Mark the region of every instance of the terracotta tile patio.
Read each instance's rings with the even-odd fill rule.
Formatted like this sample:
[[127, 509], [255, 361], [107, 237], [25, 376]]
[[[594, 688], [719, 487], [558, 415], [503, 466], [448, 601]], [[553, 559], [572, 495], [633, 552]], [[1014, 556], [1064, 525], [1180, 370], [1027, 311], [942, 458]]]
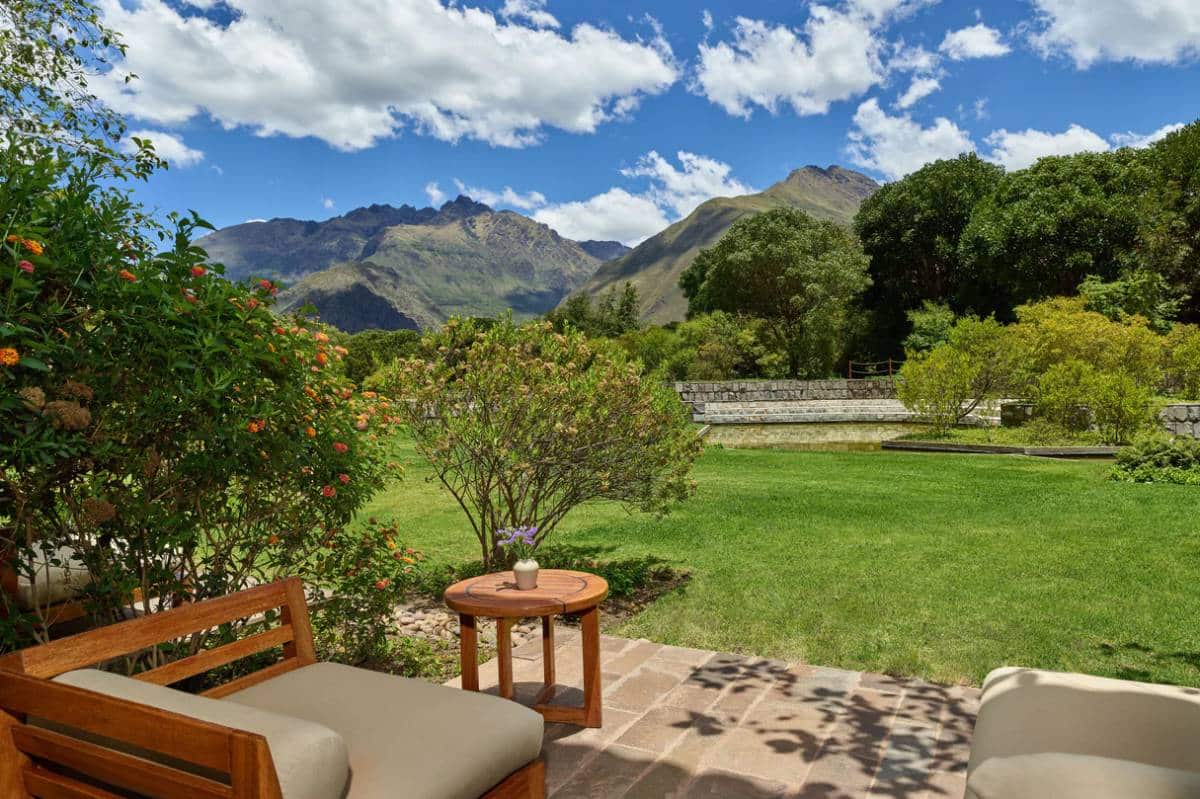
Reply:
[[[586, 730], [559, 724], [547, 724], [544, 747], [549, 795], [554, 799], [643, 799], [708, 797], [724, 799], [783, 797], [790, 799], [962, 799], [966, 761], [979, 696], [976, 689], [899, 680], [884, 676], [669, 646], [605, 636], [602, 640], [604, 727]], [[534, 639], [513, 651], [516, 699], [530, 705], [541, 686], [540, 640]], [[569, 685], [581, 685], [582, 664], [577, 630], [557, 627], [558, 682]], [[480, 684], [495, 693], [497, 666], [495, 660], [481, 667]], [[579, 691], [569, 689], [554, 701], [579, 702]]]

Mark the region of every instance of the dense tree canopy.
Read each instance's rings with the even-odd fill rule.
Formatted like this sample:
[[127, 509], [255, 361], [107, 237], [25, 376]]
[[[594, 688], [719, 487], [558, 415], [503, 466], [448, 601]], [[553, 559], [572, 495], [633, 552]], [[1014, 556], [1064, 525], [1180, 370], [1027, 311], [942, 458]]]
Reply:
[[1004, 170], [970, 153], [957, 158], [934, 162], [898, 181], [885, 185], [864, 202], [855, 220], [855, 229], [871, 262], [870, 272], [873, 283], [864, 296], [864, 305], [873, 311], [873, 338], [882, 343], [881, 354], [890, 354], [907, 331], [906, 312], [929, 300], [949, 303], [955, 311], [967, 312], [964, 294], [970, 283], [962, 272], [958, 255], [959, 241], [976, 205], [1000, 183]]
[[777, 209], [737, 221], [714, 246], [701, 252], [679, 280], [689, 304], [689, 314], [719, 311], [761, 318], [774, 332], [786, 350], [790, 376], [828, 376], [843, 351], [852, 316], [852, 302], [871, 283], [867, 271], [869, 260], [851, 232], [829, 221], [818, 221], [795, 209]]
[[1069, 156], [1043, 158], [1028, 169], [1006, 175], [995, 190], [977, 205], [960, 243], [960, 258], [973, 290], [964, 302], [971, 311], [1009, 317], [1015, 304], [1042, 297], [1073, 294], [1088, 274], [1111, 280], [1135, 265], [1141, 218], [1141, 197], [1151, 184], [1151, 175], [1133, 149], [1112, 153], [1085, 153]]
[[1177, 294], [1191, 297], [1184, 303], [1182, 317], [1189, 322], [1200, 321], [1200, 122], [1196, 122], [1172, 134], [1145, 151], [1144, 159], [1154, 178], [1154, 187], [1143, 203], [1142, 243], [1145, 265], [1164, 276]]

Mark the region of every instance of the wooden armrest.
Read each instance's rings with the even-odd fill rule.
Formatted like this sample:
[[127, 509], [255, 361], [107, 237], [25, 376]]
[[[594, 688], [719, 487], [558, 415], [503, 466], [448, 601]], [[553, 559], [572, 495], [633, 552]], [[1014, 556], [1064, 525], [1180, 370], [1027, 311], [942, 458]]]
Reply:
[[[0, 700], [7, 715], [7, 729], [0, 742], [0, 786], [19, 782], [24, 792], [13, 796], [52, 797], [101, 797], [118, 796], [107, 789], [113, 788], [165, 799], [281, 799], [281, 791], [266, 739], [261, 735], [213, 723], [104, 694], [35, 677], [0, 671]], [[75, 736], [59, 731], [65, 729], [96, 737]]]

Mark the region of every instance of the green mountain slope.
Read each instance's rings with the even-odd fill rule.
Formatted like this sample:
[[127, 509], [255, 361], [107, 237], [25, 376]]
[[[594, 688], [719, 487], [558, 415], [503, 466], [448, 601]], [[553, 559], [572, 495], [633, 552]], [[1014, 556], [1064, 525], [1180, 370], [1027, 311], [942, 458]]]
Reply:
[[809, 166], [794, 171], [784, 180], [757, 194], [709, 200], [699, 206], [688, 216], [647, 240], [622, 257], [604, 263], [581, 290], [595, 297], [628, 281], [636, 285], [643, 303], [642, 315], [646, 321], [663, 322], [682, 319], [686, 311], [686, 301], [678, 287], [679, 276], [691, 263], [701, 249], [713, 245], [736, 220], [744, 216], [782, 207], [798, 208], [815, 217], [849, 225], [863, 200], [878, 188], [878, 184], [866, 175], [834, 166], [825, 169]]

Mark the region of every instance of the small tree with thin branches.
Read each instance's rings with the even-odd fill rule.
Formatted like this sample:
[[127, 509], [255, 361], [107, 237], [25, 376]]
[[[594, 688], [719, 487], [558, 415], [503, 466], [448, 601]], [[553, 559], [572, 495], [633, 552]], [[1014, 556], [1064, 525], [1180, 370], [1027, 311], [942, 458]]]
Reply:
[[373, 384], [394, 398], [419, 450], [466, 514], [479, 541], [484, 565], [490, 568], [504, 558], [496, 542], [496, 530], [535, 525], [537, 546], [546, 540], [572, 508], [594, 499], [614, 500], [643, 511], [660, 514], [695, 490], [689, 474], [702, 445], [679, 398], [671, 388], [643, 374], [618, 346], [574, 333], [559, 333], [544, 321], [518, 326], [506, 318], [485, 329], [471, 321], [453, 320], [423, 342], [422, 357], [396, 363], [373, 378]]

